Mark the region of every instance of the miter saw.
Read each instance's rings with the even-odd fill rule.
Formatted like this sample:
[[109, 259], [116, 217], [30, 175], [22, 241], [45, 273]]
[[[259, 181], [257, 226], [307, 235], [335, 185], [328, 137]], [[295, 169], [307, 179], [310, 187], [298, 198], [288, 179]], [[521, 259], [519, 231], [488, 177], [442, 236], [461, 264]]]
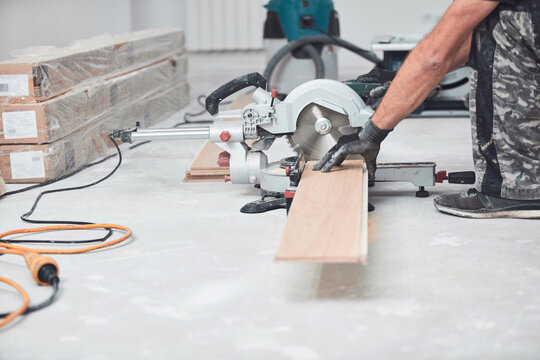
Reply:
[[[230, 81], [213, 92], [206, 100], [206, 109], [215, 119], [213, 125], [166, 129], [141, 129], [137, 128], [115, 131], [112, 135], [124, 142], [157, 140], [207, 139], [224, 149], [224, 155], [218, 160], [220, 164], [230, 168], [230, 175], [224, 179], [233, 183], [255, 185], [261, 189], [262, 199], [242, 207], [242, 212], [255, 213], [285, 207], [300, 179], [306, 161], [320, 159], [337, 141], [340, 136], [356, 132], [373, 115], [373, 110], [364, 104], [372, 89], [380, 84], [355, 83], [324, 79], [312, 80], [297, 87], [281, 102], [277, 97], [277, 91], [266, 91], [266, 79], [258, 73], [251, 73]], [[446, 177], [445, 173], [435, 173], [435, 162], [413, 163], [379, 164], [376, 173], [376, 182], [409, 182], [418, 188], [416, 195], [420, 197], [429, 196], [425, 188]], [[218, 111], [220, 102], [229, 96], [249, 86], [257, 87], [251, 96], [253, 102], [239, 110]], [[298, 156], [270, 163], [266, 154], [276, 139], [284, 135]], [[463, 183], [463, 175], [451, 175], [448, 181]], [[471, 178], [465, 178], [469, 183]]]

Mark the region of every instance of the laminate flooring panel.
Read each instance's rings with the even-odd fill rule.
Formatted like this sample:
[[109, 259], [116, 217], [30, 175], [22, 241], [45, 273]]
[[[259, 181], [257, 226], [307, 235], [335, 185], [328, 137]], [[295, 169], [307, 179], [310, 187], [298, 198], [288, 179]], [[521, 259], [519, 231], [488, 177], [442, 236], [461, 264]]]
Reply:
[[332, 263], [365, 262], [367, 258], [367, 178], [365, 166], [363, 160], [346, 160], [341, 167], [337, 167], [327, 174], [312, 170], [313, 162], [307, 163], [290, 209], [282, 239], [275, 260], [321, 262]]
[[[214, 143], [207, 141], [203, 146], [189, 167], [186, 171], [185, 182], [210, 181], [222, 181], [225, 175], [229, 175], [230, 173], [229, 167], [220, 167], [217, 162], [218, 162], [219, 154], [226, 151]], [[251, 98], [249, 94], [241, 94], [235, 98], [231, 104], [230, 109], [240, 109], [252, 102]]]

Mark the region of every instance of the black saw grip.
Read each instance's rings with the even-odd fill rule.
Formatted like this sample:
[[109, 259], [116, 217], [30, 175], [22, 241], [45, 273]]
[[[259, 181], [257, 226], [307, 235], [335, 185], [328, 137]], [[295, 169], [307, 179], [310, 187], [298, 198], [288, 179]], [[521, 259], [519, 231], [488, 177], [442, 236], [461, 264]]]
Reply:
[[255, 72], [244, 75], [232, 80], [221, 86], [210, 94], [206, 99], [205, 103], [207, 112], [214, 116], [217, 113], [220, 102], [229, 96], [241, 90], [250, 86], [254, 86], [266, 89], [266, 80], [259, 72]]
[[474, 171], [463, 171], [461, 172], [456, 172], [448, 173], [448, 183], [461, 184], [475, 184], [476, 180], [476, 176]]

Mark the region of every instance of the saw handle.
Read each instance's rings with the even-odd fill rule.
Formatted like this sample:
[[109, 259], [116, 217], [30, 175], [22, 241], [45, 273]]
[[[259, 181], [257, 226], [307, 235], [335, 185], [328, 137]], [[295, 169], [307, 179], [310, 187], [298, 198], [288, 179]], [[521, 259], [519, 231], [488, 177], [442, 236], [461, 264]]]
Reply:
[[254, 86], [266, 89], [266, 80], [259, 72], [253, 72], [236, 78], [221, 86], [210, 94], [206, 99], [205, 103], [205, 107], [208, 113], [215, 115], [218, 111], [220, 102], [229, 96], [241, 90], [250, 86]]
[[475, 172], [473, 171], [462, 171], [460, 172], [454, 172], [448, 173], [448, 183], [461, 184], [475, 184], [476, 178]]
[[435, 176], [435, 182], [440, 183], [446, 180], [448, 183], [461, 184], [475, 184], [476, 176], [474, 171], [468, 171], [454, 172], [448, 173], [444, 170], [436, 173]]

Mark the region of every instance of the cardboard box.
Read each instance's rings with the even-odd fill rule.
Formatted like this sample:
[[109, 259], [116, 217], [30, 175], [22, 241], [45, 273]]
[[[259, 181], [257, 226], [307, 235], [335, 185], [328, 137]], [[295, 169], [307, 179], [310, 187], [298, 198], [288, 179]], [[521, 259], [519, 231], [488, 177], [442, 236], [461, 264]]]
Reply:
[[175, 29], [154, 29], [115, 36], [104, 36], [87, 40], [81, 40], [77, 43], [69, 47], [52, 50], [45, 54], [32, 54], [5, 61], [0, 62], [0, 103], [28, 103], [42, 101], [62, 94], [79, 85], [88, 83], [100, 78], [109, 77], [135, 70], [176, 54], [184, 52], [184, 37], [183, 30]]
[[1, 175], [1, 172], [0, 175], [0, 195], [4, 194], [7, 190], [3, 179]]
[[158, 93], [164, 88], [176, 85], [187, 81], [187, 55], [177, 55], [162, 61], [135, 71], [110, 79], [101, 81], [90, 86], [79, 87], [65, 94], [43, 102], [26, 104], [0, 104], [0, 144], [37, 144], [53, 142], [91, 123], [99, 120], [101, 116], [115, 107], [125, 107], [153, 94]]
[[102, 115], [98, 122], [90, 124], [67, 136], [49, 144], [9, 145], [0, 145], [0, 169], [6, 182], [21, 183], [40, 182], [58, 178], [71, 173], [105, 154], [113, 145], [108, 136], [113, 130], [131, 127], [138, 121], [145, 127], [149, 127], [167, 118], [189, 104], [189, 84], [185, 82], [163, 89], [159, 92], [147, 96], [136, 103], [116, 108]]

